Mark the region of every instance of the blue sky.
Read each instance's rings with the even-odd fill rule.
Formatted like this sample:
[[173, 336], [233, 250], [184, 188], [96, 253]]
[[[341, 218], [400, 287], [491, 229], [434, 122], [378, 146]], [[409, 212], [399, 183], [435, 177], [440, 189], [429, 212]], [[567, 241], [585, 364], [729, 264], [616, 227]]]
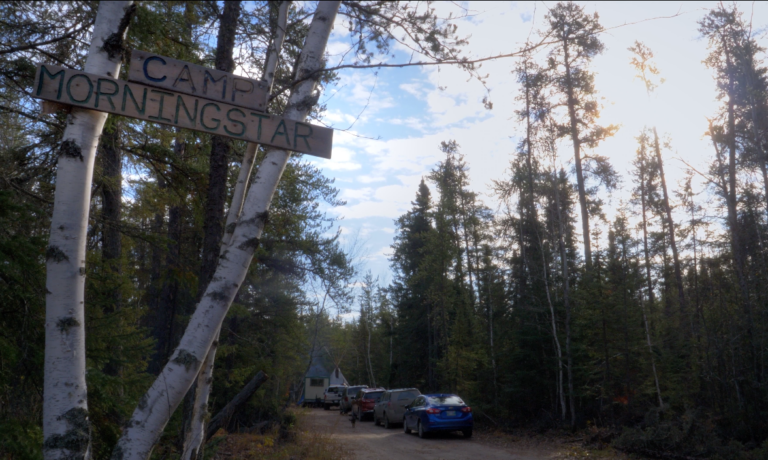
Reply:
[[[332, 160], [309, 159], [332, 177], [348, 205], [331, 211], [344, 219], [339, 222], [346, 245], [356, 240], [363, 246], [362, 271], [371, 270], [384, 285], [391, 280], [388, 258], [395, 230], [394, 220], [410, 209], [419, 181], [443, 158], [438, 148], [441, 141], [456, 139], [470, 167], [471, 186], [493, 210], [501, 206], [489, 187], [493, 179], [502, 179], [521, 132], [514, 118], [518, 88], [513, 73], [515, 59], [502, 59], [484, 64], [480, 72], [489, 74], [486, 84], [495, 107], [489, 111], [481, 103], [487, 89], [463, 71], [451, 66], [372, 70], [341, 70], [339, 84], [327, 90], [320, 100], [328, 104], [324, 122], [336, 128]], [[707, 53], [706, 42], [699, 37], [697, 22], [716, 2], [596, 3], [583, 3], [588, 12], [598, 11], [602, 26], [612, 28], [600, 36], [607, 50], [593, 61], [597, 87], [604, 105], [600, 123], [622, 125], [616, 136], [600, 145], [594, 152], [608, 157], [623, 178], [622, 190], [605, 197], [609, 214], [627, 200], [632, 186], [628, 173], [636, 147], [635, 138], [645, 124], [655, 124], [661, 133], [669, 134], [672, 148], [665, 160], [670, 186], [675, 189], [686, 172], [682, 159], [696, 166], [704, 166], [712, 156], [712, 148], [703, 136], [707, 126], [706, 117], [714, 114], [717, 106], [711, 72], [701, 63]], [[457, 21], [459, 35], [470, 38], [464, 53], [472, 58], [515, 51], [543, 25], [544, 14], [555, 2], [463, 3], [473, 16]], [[638, 39], [653, 50], [664, 81], [650, 102], [629, 64], [630, 52], [626, 51]], [[747, 20], [751, 17], [759, 41], [767, 47], [768, 3], [738, 3]], [[337, 65], [350, 43], [340, 16], [329, 46], [329, 65]], [[395, 46], [395, 57], [382, 57], [373, 61], [407, 62], [411, 54]], [[440, 16], [462, 13], [456, 3], [436, 3]], [[559, 162], [570, 170], [569, 144], [562, 143]], [[705, 185], [699, 180], [694, 185], [703, 191]], [[545, 49], [536, 58], [545, 58]]]

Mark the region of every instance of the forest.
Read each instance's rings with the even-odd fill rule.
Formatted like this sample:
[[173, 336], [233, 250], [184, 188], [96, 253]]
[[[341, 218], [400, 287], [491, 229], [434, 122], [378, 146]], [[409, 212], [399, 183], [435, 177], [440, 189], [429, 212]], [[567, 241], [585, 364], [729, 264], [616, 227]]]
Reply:
[[[413, 191], [411, 209], [397, 219], [390, 259], [392, 280], [384, 284], [365, 267], [357, 246], [346, 244], [333, 211], [346, 205], [333, 178], [302, 156], [219, 136], [103, 113], [90, 148], [72, 133], [89, 130], [76, 108], [41, 109], [31, 90], [38, 63], [93, 72], [98, 55], [124, 78], [130, 50], [142, 50], [228, 72], [238, 69], [270, 87], [269, 113], [322, 125], [326, 109], [317, 96], [337, 84], [340, 73], [377, 66], [372, 58], [399, 44], [419, 52], [419, 65], [454, 65], [481, 80], [476, 63], [464, 56], [455, 24], [416, 2], [346, 1], [338, 2], [114, 2], [0, 2], [0, 444], [0, 454], [9, 459], [112, 458], [203, 458], [209, 425], [232, 430], [283, 417], [285, 406], [297, 402], [308, 367], [316, 360], [341, 367], [350, 383], [460, 394], [472, 407], [478, 422], [503, 430], [584, 430], [626, 452], [661, 458], [755, 459], [768, 457], [768, 289], [768, 139], [768, 68], [748, 15], [725, 3], [699, 13], [698, 28], [720, 107], [707, 117], [711, 161], [706, 170], [691, 168], [681, 184], [665, 176], [672, 150], [664, 126], [649, 125], [637, 134], [630, 177], [621, 177], [609, 159], [592, 151], [621, 128], [600, 123], [601, 102], [592, 62], [604, 49], [600, 17], [569, 1], [550, 5], [536, 37], [504, 57], [519, 84], [513, 101], [516, 117], [508, 122], [523, 133], [505, 171], [494, 181], [495, 209], [469, 183], [473, 147], [448, 139], [434, 147], [444, 154]], [[321, 58], [330, 33], [329, 16], [349, 27], [354, 64], [326, 68]], [[650, 97], [664, 80], [651, 48], [637, 40], [629, 63]], [[269, 376], [223, 425], [216, 414], [262, 373]], [[614, 211], [605, 201], [622, 181], [632, 198]], [[227, 258], [243, 271], [226, 292], [216, 285], [226, 282]], [[81, 219], [80, 236], [62, 236], [66, 224]], [[93, 44], [101, 30], [112, 31], [99, 50]], [[151, 411], [157, 400], [168, 396], [168, 411]], [[259, 188], [276, 167], [273, 189]], [[158, 428], [153, 438], [140, 430], [146, 422]], [[156, 392], [172, 375], [175, 387]], [[280, 153], [284, 165], [271, 168]]]

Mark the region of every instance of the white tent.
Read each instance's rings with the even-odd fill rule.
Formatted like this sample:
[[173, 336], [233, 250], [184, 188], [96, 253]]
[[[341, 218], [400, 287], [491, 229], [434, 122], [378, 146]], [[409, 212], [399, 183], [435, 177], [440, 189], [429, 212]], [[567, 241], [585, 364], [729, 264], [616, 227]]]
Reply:
[[329, 385], [338, 385], [349, 384], [338, 366], [336, 366], [334, 370], [330, 375], [330, 381]]

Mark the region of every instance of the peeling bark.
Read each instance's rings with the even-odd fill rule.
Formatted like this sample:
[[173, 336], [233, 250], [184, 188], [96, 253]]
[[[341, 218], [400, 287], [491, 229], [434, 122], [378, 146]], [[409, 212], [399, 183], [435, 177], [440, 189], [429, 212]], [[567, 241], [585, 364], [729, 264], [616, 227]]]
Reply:
[[[107, 114], [74, 107], [68, 117], [59, 157], [47, 263], [46, 297], [44, 393], [43, 416], [44, 452], [45, 459], [84, 459], [90, 457], [90, 434], [85, 373], [84, 291], [85, 258], [89, 208], [96, 152]], [[114, 55], [114, 51], [122, 48], [122, 40], [136, 7], [129, 1], [100, 3], [92, 39], [84, 71], [92, 74], [110, 76], [118, 75], [122, 60]], [[59, 327], [64, 322], [67, 328]]]

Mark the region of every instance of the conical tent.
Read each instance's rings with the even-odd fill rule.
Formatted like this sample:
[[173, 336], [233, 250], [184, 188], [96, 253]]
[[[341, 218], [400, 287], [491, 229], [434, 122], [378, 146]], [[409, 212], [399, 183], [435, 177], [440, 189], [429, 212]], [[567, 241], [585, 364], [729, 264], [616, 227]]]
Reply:
[[349, 384], [338, 366], [337, 365], [332, 373], [331, 371], [330, 380], [330, 385], [338, 385]]

